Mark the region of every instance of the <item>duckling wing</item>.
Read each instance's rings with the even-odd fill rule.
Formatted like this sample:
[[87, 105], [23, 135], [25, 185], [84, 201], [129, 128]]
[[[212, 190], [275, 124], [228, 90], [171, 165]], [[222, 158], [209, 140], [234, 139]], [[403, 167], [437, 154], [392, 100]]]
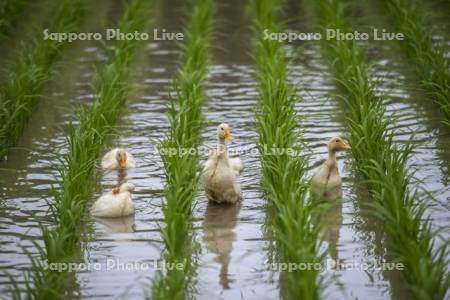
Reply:
[[318, 196], [322, 195], [326, 188], [328, 180], [329, 174], [329, 169], [325, 163], [323, 163], [319, 168], [317, 171], [313, 176], [311, 180], [311, 191]]
[[111, 203], [113, 203], [114, 197], [112, 194], [106, 194], [102, 196], [92, 205], [91, 212], [93, 216], [102, 217], [106, 217], [108, 214], [111, 207]]
[[219, 156], [217, 154], [216, 150], [211, 150], [209, 153], [208, 158], [204, 164], [202, 173], [205, 177], [206, 176], [211, 173], [214, 172], [217, 167], [218, 160]]
[[103, 156], [101, 164], [102, 168], [109, 169], [117, 168], [117, 163], [116, 156], [117, 148], [108, 152]]
[[128, 216], [134, 214], [135, 210], [134, 205], [131, 194], [132, 193], [126, 192], [119, 194], [120, 198], [120, 203], [122, 208], [120, 216]]
[[242, 161], [240, 158], [230, 158], [229, 161], [229, 163], [231, 167], [236, 174], [237, 175], [241, 174], [244, 168]]
[[134, 213], [134, 205], [129, 192], [123, 192], [117, 195], [108, 194], [101, 196], [94, 204], [91, 210], [92, 215], [98, 217], [117, 217], [126, 216], [130, 215]]

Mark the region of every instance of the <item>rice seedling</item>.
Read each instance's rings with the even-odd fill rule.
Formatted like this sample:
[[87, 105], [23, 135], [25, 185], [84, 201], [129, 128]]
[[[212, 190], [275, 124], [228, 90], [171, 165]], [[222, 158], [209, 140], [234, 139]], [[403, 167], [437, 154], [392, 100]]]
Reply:
[[22, 9], [25, 5], [27, 1], [23, 0], [5, 0], [0, 3], [0, 41], [5, 39], [12, 27], [16, 24], [17, 20], [21, 13]]
[[[79, 123], [77, 127], [69, 124], [68, 143], [68, 152], [60, 159], [61, 163], [59, 170], [60, 175], [58, 189], [54, 189], [54, 201], [49, 204], [49, 215], [52, 225], [41, 225], [44, 246], [36, 245], [40, 254], [37, 258], [29, 255], [32, 263], [31, 271], [25, 275], [26, 279], [25, 289], [19, 288], [16, 283], [11, 290], [14, 299], [60, 299], [67, 296], [65, 289], [68, 285], [69, 272], [61, 272], [45, 269], [44, 264], [71, 262], [75, 260], [79, 251], [79, 242], [82, 231], [80, 224], [85, 214], [88, 198], [91, 186], [91, 177], [93, 173], [95, 161], [101, 150], [104, 141], [114, 125], [125, 102], [128, 88], [127, 81], [129, 70], [129, 65], [137, 45], [137, 40], [118, 40], [110, 51], [108, 64], [99, 72], [97, 80], [96, 99], [92, 105], [82, 107], [79, 112]], [[148, 2], [141, 0], [137, 0], [127, 4], [119, 24], [120, 31], [125, 33], [138, 31], [142, 30], [148, 18]]]
[[[0, 91], [0, 160], [4, 157], [9, 149], [14, 145], [21, 134], [34, 108], [37, 104], [40, 98], [40, 94], [45, 85], [52, 78], [52, 71], [51, 67], [60, 55], [61, 50], [66, 46], [67, 42], [59, 42], [54, 40], [37, 37], [29, 47], [24, 47], [15, 60], [13, 71], [7, 72], [5, 80], [5, 85]], [[69, 32], [74, 30], [78, 24], [84, 11], [84, 0], [71, 1], [69, 0], [62, 0], [59, 4], [49, 27], [54, 32]]]
[[450, 127], [450, 63], [443, 45], [433, 45], [432, 35], [427, 31], [421, 9], [419, 1], [401, 0], [383, 0], [382, 2], [396, 27], [397, 31], [404, 34], [405, 40], [401, 42], [405, 54], [411, 63], [417, 74], [420, 79], [422, 85], [427, 93], [440, 109], [441, 115], [445, 124]]
[[[268, 200], [269, 212], [272, 216], [271, 224], [273, 228], [281, 263], [300, 264], [321, 265], [324, 258], [325, 252], [320, 249], [319, 226], [313, 226], [311, 221], [313, 208], [313, 203], [307, 195], [309, 184], [305, 178], [308, 162], [307, 157], [299, 153], [305, 153], [304, 145], [300, 145], [301, 133], [298, 129], [298, 117], [294, 110], [295, 103], [298, 99], [293, 90], [287, 83], [286, 56], [282, 43], [264, 38], [264, 30], [271, 32], [280, 32], [281, 27], [278, 19], [282, 10], [281, 2], [274, 0], [264, 0], [260, 1], [252, 1], [249, 7], [249, 11], [253, 19], [253, 30], [256, 37], [253, 53], [256, 63], [256, 77], [259, 83], [259, 105], [256, 112], [257, 131], [259, 136], [257, 146], [260, 153], [263, 177], [262, 184]], [[325, 284], [319, 270], [312, 268], [302, 270], [298, 269], [291, 272], [282, 272], [281, 277], [282, 285], [286, 287], [282, 292], [285, 299], [317, 299], [321, 297]], [[287, 149], [291, 151], [270, 155], [275, 149]]]
[[[409, 285], [410, 292], [418, 299], [443, 299], [449, 287], [450, 279], [446, 271], [448, 250], [445, 242], [440, 246], [436, 242], [440, 234], [431, 228], [431, 222], [426, 213], [428, 199], [419, 193], [419, 189], [411, 186], [411, 179], [415, 173], [406, 165], [414, 144], [413, 137], [401, 147], [393, 142], [394, 133], [387, 128], [392, 119], [386, 117], [382, 99], [375, 95], [375, 82], [370, 80], [364, 51], [354, 41], [333, 39], [328, 41], [325, 48], [335, 75], [335, 80], [346, 96], [346, 107], [348, 115], [349, 140], [357, 166], [363, 175], [372, 198], [376, 214], [383, 222], [390, 239], [391, 249], [394, 259], [404, 265], [403, 275]], [[320, 0], [313, 3], [323, 28], [337, 28], [344, 32], [348, 29], [344, 19], [344, 10], [342, 2], [335, 0]]]
[[201, 105], [204, 98], [204, 83], [207, 71], [210, 43], [212, 36], [213, 20], [216, 4], [214, 0], [193, 0], [187, 8], [187, 23], [184, 30], [185, 43], [182, 47], [181, 65], [174, 83], [175, 96], [171, 101], [168, 113], [170, 128], [166, 138], [160, 143], [159, 147], [165, 170], [166, 182], [162, 207], [165, 223], [161, 228], [161, 232], [165, 248], [162, 254], [162, 258], [167, 265], [182, 264], [182, 269], [171, 268], [158, 272], [153, 280], [151, 294], [147, 296], [152, 299], [186, 299], [193, 293], [191, 285], [195, 271], [195, 259], [193, 255], [196, 251], [192, 222], [192, 211], [198, 186], [200, 169], [198, 153], [185, 154], [179, 150], [176, 155], [171, 155], [164, 149], [196, 149], [200, 145], [202, 124]]

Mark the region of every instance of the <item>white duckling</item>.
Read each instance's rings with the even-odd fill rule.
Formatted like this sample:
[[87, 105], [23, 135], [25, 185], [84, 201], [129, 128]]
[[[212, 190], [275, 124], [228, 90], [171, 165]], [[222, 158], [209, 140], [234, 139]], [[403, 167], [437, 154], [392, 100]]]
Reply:
[[134, 205], [132, 200], [131, 193], [135, 187], [132, 183], [124, 183], [119, 188], [115, 188], [111, 191], [101, 196], [93, 205], [91, 209], [92, 215], [96, 217], [103, 217], [107, 218], [128, 216], [134, 214]]
[[115, 148], [104, 155], [103, 159], [101, 164], [103, 168], [108, 169], [122, 169], [133, 168], [137, 165], [134, 158], [130, 153], [125, 150], [121, 148]]
[[209, 200], [220, 203], [235, 203], [241, 199], [241, 190], [236, 181], [236, 177], [242, 172], [243, 168], [242, 161], [238, 158], [229, 159], [228, 156], [225, 142], [233, 139], [228, 124], [222, 123], [217, 128], [218, 144], [217, 149], [210, 152], [208, 159], [205, 164], [202, 174], [202, 179], [206, 194]]
[[318, 170], [312, 178], [311, 183], [311, 191], [314, 196], [321, 198], [331, 199], [336, 198], [340, 196], [341, 186], [342, 181], [337, 167], [336, 152], [346, 150], [351, 150], [351, 147], [347, 144], [339, 137], [333, 137], [328, 143], [328, 159], [320, 166]]

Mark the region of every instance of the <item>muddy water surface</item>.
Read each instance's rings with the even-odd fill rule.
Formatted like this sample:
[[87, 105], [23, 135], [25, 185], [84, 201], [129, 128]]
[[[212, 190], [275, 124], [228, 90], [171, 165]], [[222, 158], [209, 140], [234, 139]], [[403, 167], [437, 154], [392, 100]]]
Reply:
[[[209, 204], [201, 191], [194, 213], [194, 223], [201, 249], [196, 279], [199, 299], [279, 299], [278, 276], [267, 269], [271, 242], [265, 234], [266, 209], [260, 186], [260, 165], [255, 143], [257, 138], [253, 116], [257, 100], [257, 83], [254, 79], [248, 32], [237, 30], [249, 26], [242, 14], [242, 3], [220, 7], [218, 15], [221, 19], [218, 36], [207, 82], [205, 105], [203, 109], [205, 120], [203, 149], [215, 147], [215, 128], [219, 122], [229, 122], [235, 138], [229, 146], [230, 155], [240, 155], [245, 165], [245, 170], [239, 180], [245, 198], [240, 206], [220, 206]], [[88, 218], [86, 226], [86, 240], [83, 246], [85, 262], [100, 264], [100, 270], [81, 271], [76, 277], [83, 298], [104, 299], [119, 298], [140, 299], [149, 288], [155, 270], [153, 263], [159, 259], [163, 246], [159, 230], [163, 221], [161, 209], [164, 174], [161, 160], [152, 143], [163, 138], [167, 129], [166, 106], [179, 55], [178, 46], [171, 42], [151, 42], [145, 45], [143, 53], [134, 67], [133, 89], [116, 132], [110, 138], [107, 147], [125, 147], [137, 158], [138, 167], [125, 173], [97, 169], [92, 200], [124, 180], [135, 183], [136, 216], [114, 220]], [[93, 77], [92, 63], [102, 60], [101, 50], [90, 46], [77, 51], [73, 73], [50, 90], [48, 99], [42, 103], [23, 139], [8, 161], [0, 165], [1, 204], [0, 225], [0, 268], [16, 274], [30, 265], [19, 244], [33, 251], [33, 246], [26, 239], [41, 234], [29, 212], [43, 216], [47, 208], [46, 199], [51, 200], [50, 186], [55, 183], [54, 154], [66, 151], [64, 126], [72, 117], [71, 105], [93, 99], [88, 85]], [[392, 127], [398, 132], [396, 139], [400, 142], [406, 140], [414, 131], [420, 141], [412, 156], [410, 164], [417, 169], [417, 178], [436, 194], [441, 208], [433, 212], [434, 221], [440, 225], [450, 224], [448, 170], [437, 135], [429, 121], [429, 115], [418, 110], [416, 95], [403, 88], [402, 67], [379, 53], [372, 71], [374, 76], [383, 75], [384, 81], [379, 92], [388, 91], [387, 113], [399, 115]], [[347, 135], [341, 103], [333, 95], [336, 91], [318, 44], [302, 43], [286, 46], [291, 58], [289, 82], [295, 86], [302, 99], [295, 107], [302, 119], [299, 124], [304, 130], [304, 140], [311, 149], [309, 176], [326, 156], [326, 142], [334, 135]], [[351, 154], [339, 155], [339, 167], [343, 180], [343, 197], [326, 215], [324, 246], [329, 249], [328, 261], [345, 263], [364, 262], [386, 257], [387, 250], [382, 225], [371, 216], [365, 207], [367, 198], [352, 167]], [[392, 292], [398, 299], [405, 298], [400, 275], [394, 272], [330, 269], [325, 274], [339, 276], [327, 290], [332, 299], [389, 299]], [[176, 5], [162, 5], [162, 18], [180, 19], [180, 12]], [[179, 24], [161, 23], [167, 29], [179, 30]], [[147, 263], [148, 268], [135, 267], [134, 263]], [[8, 280], [2, 275], [0, 285], [4, 288]], [[302, 29], [304, 25], [294, 23], [293, 28]]]

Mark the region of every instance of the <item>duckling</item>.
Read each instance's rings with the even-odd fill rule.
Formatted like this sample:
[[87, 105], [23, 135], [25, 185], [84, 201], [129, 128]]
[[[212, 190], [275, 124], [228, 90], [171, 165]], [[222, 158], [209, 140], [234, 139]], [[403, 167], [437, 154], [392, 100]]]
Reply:
[[333, 137], [328, 143], [328, 159], [320, 166], [318, 170], [312, 178], [311, 183], [311, 191], [314, 196], [321, 198], [325, 198], [329, 199], [336, 198], [340, 196], [341, 186], [342, 181], [337, 167], [336, 152], [346, 150], [351, 150], [351, 147], [347, 144], [339, 137]]
[[125, 150], [121, 148], [115, 148], [104, 155], [103, 159], [101, 164], [103, 168], [108, 169], [121, 169], [134, 168], [136, 165], [134, 158], [130, 153]]
[[241, 198], [241, 190], [236, 181], [236, 177], [242, 172], [243, 168], [242, 161], [238, 158], [229, 159], [228, 156], [225, 141], [229, 141], [233, 139], [228, 124], [222, 123], [217, 128], [217, 134], [218, 140], [217, 149], [210, 152], [208, 159], [205, 164], [202, 174], [202, 181], [209, 201], [213, 201], [219, 203], [237, 203]]
[[108, 218], [128, 216], [134, 214], [134, 206], [131, 195], [131, 192], [134, 191], [135, 186], [131, 183], [125, 183], [118, 187], [112, 189], [112, 191], [105, 194], [100, 197], [93, 205], [91, 209], [92, 215], [96, 217], [104, 217]]

